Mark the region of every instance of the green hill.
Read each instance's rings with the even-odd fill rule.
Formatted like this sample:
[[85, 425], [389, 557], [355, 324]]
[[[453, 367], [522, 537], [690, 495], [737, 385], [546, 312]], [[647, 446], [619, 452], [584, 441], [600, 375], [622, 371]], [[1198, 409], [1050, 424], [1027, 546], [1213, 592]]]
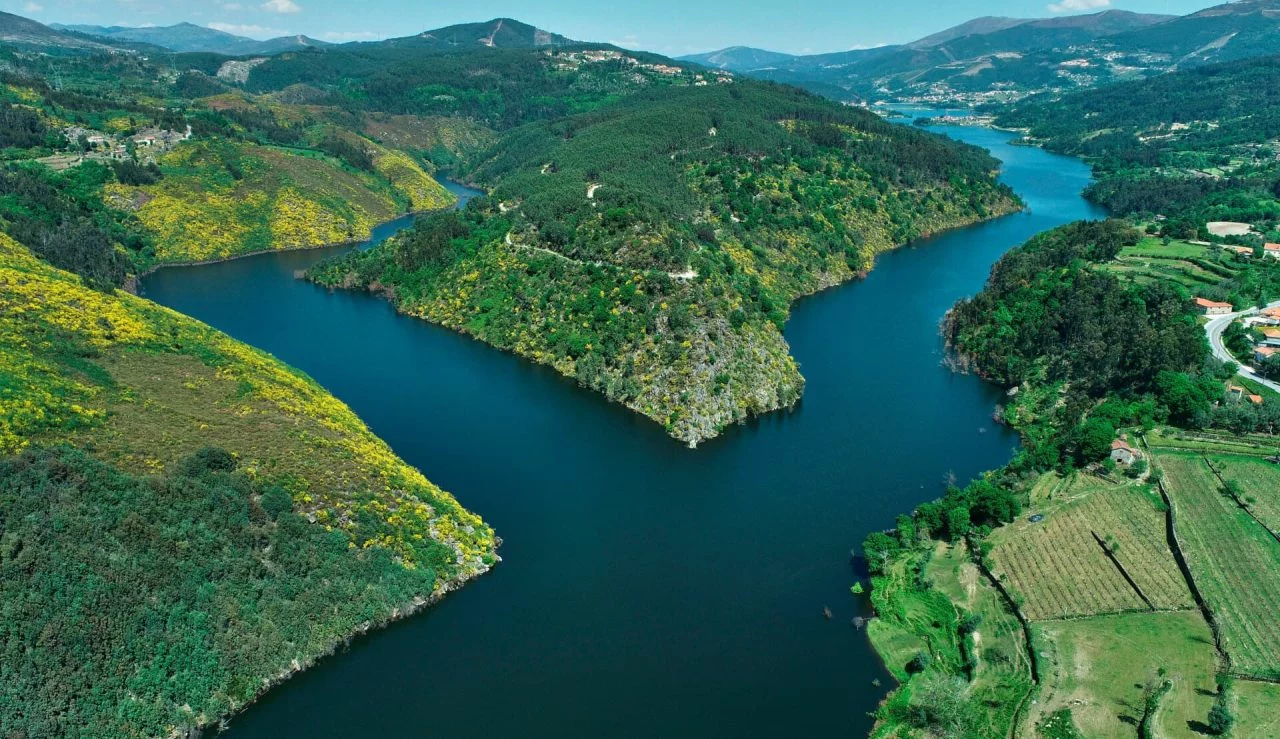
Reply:
[[214, 723], [366, 629], [411, 612], [487, 570], [497, 560], [492, 530], [395, 456], [350, 410], [307, 377], [209, 327], [133, 296], [89, 290], [77, 276], [47, 266], [7, 236], [0, 234], [0, 454], [0, 481], [0, 652], [5, 678], [0, 685], [0, 732], [6, 736], [161, 736]]
[[414, 36], [386, 40], [369, 44], [377, 46], [390, 46], [451, 51], [472, 48], [525, 48], [568, 45], [576, 43], [564, 37], [509, 18], [497, 18], [487, 22], [459, 24], [423, 32]]
[[465, 168], [468, 177], [493, 191], [491, 200], [473, 203], [465, 215], [433, 218], [392, 243], [317, 267], [310, 276], [325, 285], [384, 290], [402, 311], [461, 330], [497, 346], [549, 365], [664, 425], [673, 436], [694, 444], [751, 415], [791, 405], [801, 394], [803, 381], [780, 331], [794, 299], [870, 270], [875, 255], [913, 238], [1015, 209], [1014, 196], [993, 181], [996, 162], [985, 154], [792, 89], [757, 83], [728, 81], [706, 86], [667, 87], [638, 94], [586, 114], [515, 128]]
[[1277, 141], [1280, 137], [1280, 57], [1272, 56], [1193, 68], [1142, 81], [1065, 95], [1032, 98], [997, 117], [998, 124], [1027, 130], [1029, 139], [1056, 151], [1087, 157], [1094, 164], [1097, 180], [1087, 194], [1119, 215], [1168, 216], [1162, 230], [1169, 235], [1186, 238], [1207, 238], [1206, 221], [1246, 221], [1265, 233], [1277, 230], [1280, 211], [1274, 196], [1280, 189]]
[[139, 26], [53, 25], [55, 29], [75, 32], [112, 41], [140, 42], [179, 52], [209, 52], [228, 55], [272, 54], [316, 46], [326, 46], [330, 44], [300, 35], [280, 37], [261, 41], [190, 23], [180, 23], [169, 26]]

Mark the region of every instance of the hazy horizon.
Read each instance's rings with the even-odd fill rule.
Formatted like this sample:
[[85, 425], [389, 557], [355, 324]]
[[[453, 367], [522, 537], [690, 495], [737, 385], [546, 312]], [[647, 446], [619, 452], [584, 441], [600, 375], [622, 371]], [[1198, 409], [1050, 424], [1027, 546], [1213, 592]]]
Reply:
[[822, 0], [791, 6], [767, 3], [708, 0], [696, 5], [659, 0], [642, 7], [611, 8], [601, 14], [599, 4], [576, 0], [552, 3], [481, 0], [461, 6], [426, 7], [403, 0], [384, 0], [354, 6], [337, 0], [283, 0], [176, 3], [165, 0], [0, 0], [0, 10], [51, 23], [115, 26], [164, 26], [186, 22], [257, 39], [300, 34], [335, 43], [378, 40], [461, 23], [486, 21], [498, 17], [513, 18], [577, 40], [602, 42], [674, 56], [711, 51], [731, 46], [749, 46], [796, 54], [823, 53], [907, 42], [981, 16], [1046, 17], [1098, 12], [1111, 9], [1147, 13], [1186, 14], [1218, 3], [1201, 0], [1137, 0], [1114, 3], [1110, 0], [995, 0], [954, 3], [941, 7], [925, 0], [905, 0], [890, 7], [861, 0], [851, 4]]

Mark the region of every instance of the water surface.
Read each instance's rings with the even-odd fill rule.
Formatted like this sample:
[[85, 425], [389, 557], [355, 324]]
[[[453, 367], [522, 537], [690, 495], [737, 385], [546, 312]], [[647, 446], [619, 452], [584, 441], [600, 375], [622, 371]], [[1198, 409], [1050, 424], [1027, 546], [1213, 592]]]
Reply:
[[[1089, 179], [1085, 165], [1032, 148], [1010, 146], [1008, 133], [953, 127], [947, 133], [992, 150], [1004, 163], [1003, 178], [1026, 199], [1030, 211], [936, 237], [883, 256], [867, 279], [802, 300], [785, 330], [808, 384], [801, 406], [733, 429], [693, 451], [667, 437], [659, 427], [548, 370], [425, 322], [396, 315], [387, 302], [367, 295], [325, 291], [291, 276], [334, 250], [269, 254], [215, 265], [158, 271], [144, 281], [145, 296], [211, 324], [304, 370], [352, 407], [396, 452], [487, 520], [504, 540], [502, 565], [431, 610], [367, 638], [279, 688], [232, 722], [229, 737], [489, 736], [862, 735], [890, 680], [851, 617], [865, 612], [865, 600], [851, 597], [850, 548], [915, 505], [939, 495], [948, 475], [963, 481], [1007, 461], [1018, 441], [990, 419], [1000, 393], [974, 378], [944, 369], [937, 322], [954, 301], [979, 289], [998, 255], [1039, 231], [1076, 219], [1101, 215], [1078, 196]], [[408, 221], [378, 230], [381, 239]]]

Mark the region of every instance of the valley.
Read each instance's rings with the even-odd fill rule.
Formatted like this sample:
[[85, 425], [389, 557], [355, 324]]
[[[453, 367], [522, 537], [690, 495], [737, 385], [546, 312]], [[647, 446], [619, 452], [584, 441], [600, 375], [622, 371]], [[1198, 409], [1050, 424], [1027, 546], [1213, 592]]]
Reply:
[[12, 736], [230, 736], [787, 734], [906, 737], [1268, 736], [1280, 700], [1276, 626], [1280, 459], [1280, 110], [1275, 0], [1246, 0], [1178, 15], [1051, 7], [1052, 18], [981, 17], [908, 43], [813, 55], [738, 46], [681, 59], [582, 39], [587, 17], [557, 33], [510, 18], [385, 34], [318, 28], [318, 1], [216, 9], [285, 20], [240, 37], [227, 22], [121, 26], [92, 8], [56, 25], [0, 12], [0, 734]]

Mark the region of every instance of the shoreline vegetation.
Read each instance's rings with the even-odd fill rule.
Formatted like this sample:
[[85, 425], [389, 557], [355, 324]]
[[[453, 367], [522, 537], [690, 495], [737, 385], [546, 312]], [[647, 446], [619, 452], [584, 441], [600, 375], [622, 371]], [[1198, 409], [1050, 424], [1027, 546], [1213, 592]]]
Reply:
[[[1039, 235], [1000, 258], [982, 292], [953, 306], [942, 325], [950, 365], [1008, 390], [996, 417], [1019, 432], [1024, 447], [1010, 463], [899, 518], [896, 526], [863, 542], [877, 615], [867, 630], [874, 648], [900, 682], [879, 707], [873, 737], [907, 737], [918, 731], [960, 735], [1029, 735], [1058, 739], [1140, 730], [1139, 735], [1178, 734], [1188, 727], [1213, 736], [1257, 728], [1280, 704], [1276, 653], [1262, 635], [1280, 628], [1274, 613], [1255, 604], [1280, 599], [1280, 553], [1269, 516], [1280, 483], [1277, 398], [1263, 389], [1237, 389], [1236, 366], [1213, 358], [1193, 298], [1225, 301], [1239, 311], [1280, 298], [1280, 266], [1262, 251], [1279, 234], [1273, 117], [1233, 103], [1207, 111], [1239, 85], [1274, 79], [1280, 64], [1263, 58], [1051, 99], [1043, 95], [996, 117], [1031, 145], [1087, 158], [1096, 178], [1084, 195], [1117, 216], [1109, 221], [1071, 224]], [[1206, 230], [1211, 220], [1252, 223], [1250, 234], [1224, 239]], [[1199, 92], [1167, 107], [1181, 75]], [[977, 574], [958, 588], [954, 572], [968, 567]], [[1011, 703], [1021, 707], [1010, 716], [994, 708]], [[983, 602], [984, 588], [1003, 597]], [[1140, 648], [1142, 633], [1158, 637]]]
[[[251, 252], [239, 253], [223, 257], [197, 261], [160, 263], [149, 266], [145, 271], [132, 276], [134, 283], [162, 269], [197, 267], [224, 263], [271, 253], [315, 251], [360, 245], [370, 242], [370, 238], [279, 248], [269, 248]], [[452, 202], [437, 208], [408, 211], [373, 225], [373, 230], [407, 217], [417, 217], [448, 210], [456, 206], [457, 199], [455, 195]], [[122, 289], [132, 294], [137, 294], [136, 289], [130, 289], [128, 282]]]

